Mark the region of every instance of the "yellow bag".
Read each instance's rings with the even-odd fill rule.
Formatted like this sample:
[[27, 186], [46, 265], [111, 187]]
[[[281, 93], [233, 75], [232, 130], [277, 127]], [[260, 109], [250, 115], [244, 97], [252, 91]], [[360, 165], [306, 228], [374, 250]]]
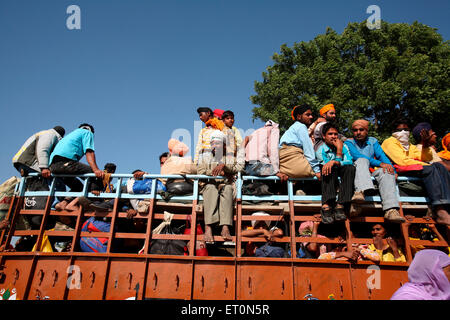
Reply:
[[[43, 252], [53, 252], [52, 246], [47, 235], [44, 233], [41, 245], [40, 251]], [[33, 247], [32, 252], [36, 251], [36, 243]], [[48, 231], [52, 231], [55, 229], [51, 229]]]

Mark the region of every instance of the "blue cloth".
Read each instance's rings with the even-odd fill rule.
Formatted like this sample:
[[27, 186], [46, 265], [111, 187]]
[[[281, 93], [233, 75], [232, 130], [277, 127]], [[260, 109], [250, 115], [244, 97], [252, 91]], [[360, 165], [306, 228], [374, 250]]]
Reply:
[[[135, 180], [133, 184], [133, 193], [136, 194], [149, 194], [151, 193], [152, 183], [153, 178], [144, 178], [146, 179], [139, 180]], [[157, 181], [156, 192], [162, 191], [166, 191], [166, 188], [162, 182], [158, 180], [155, 181]]]
[[288, 130], [284, 133], [280, 139], [279, 147], [281, 148], [283, 144], [290, 146], [295, 146], [302, 149], [305, 157], [311, 166], [314, 172], [318, 173], [320, 170], [319, 163], [316, 158], [313, 145], [309, 135], [307, 127], [302, 123], [297, 121], [290, 126]]
[[372, 137], [368, 137], [364, 142], [359, 142], [353, 139], [347, 139], [345, 142], [349, 150], [352, 157], [355, 161], [359, 158], [365, 158], [369, 160], [370, 166], [371, 168], [378, 167], [383, 163], [393, 165], [382, 149], [376, 138]]
[[88, 130], [79, 128], [70, 133], [66, 136], [61, 139], [56, 145], [50, 157], [50, 163], [52, 163], [53, 158], [57, 155], [63, 157], [73, 160], [78, 161], [83, 157], [87, 150], [95, 151], [94, 146], [94, 137], [93, 133]]
[[333, 160], [339, 162], [341, 166], [347, 165], [351, 165], [353, 164], [352, 157], [348, 148], [344, 143], [342, 153], [342, 158], [337, 158], [336, 155], [336, 151], [332, 149], [325, 143], [323, 143], [316, 152], [316, 156], [319, 162], [323, 165]]

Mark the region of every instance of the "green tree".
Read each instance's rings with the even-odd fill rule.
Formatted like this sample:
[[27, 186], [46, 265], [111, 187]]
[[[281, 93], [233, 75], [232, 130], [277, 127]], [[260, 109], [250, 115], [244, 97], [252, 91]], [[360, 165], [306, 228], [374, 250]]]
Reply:
[[443, 41], [442, 37], [435, 29], [417, 22], [412, 24], [398, 23], [388, 23], [383, 21], [380, 29], [369, 30], [365, 22], [348, 24], [342, 34], [338, 34], [330, 28], [309, 42], [296, 43], [290, 48], [285, 44], [281, 46], [280, 53], [273, 54], [274, 65], [268, 67], [262, 75], [262, 82], [255, 81], [256, 95], [251, 96], [251, 101], [258, 106], [253, 108], [253, 119], [260, 118], [263, 122], [271, 119], [279, 123], [283, 132], [293, 123], [290, 114], [292, 107], [300, 103], [308, 103], [316, 113], [325, 104], [331, 103], [335, 105], [341, 131], [349, 137], [352, 121], [361, 118], [371, 121], [371, 134], [382, 139], [390, 135], [393, 121], [400, 117], [408, 118], [412, 125], [425, 121], [430, 122], [440, 137], [449, 129], [450, 119], [450, 41]]

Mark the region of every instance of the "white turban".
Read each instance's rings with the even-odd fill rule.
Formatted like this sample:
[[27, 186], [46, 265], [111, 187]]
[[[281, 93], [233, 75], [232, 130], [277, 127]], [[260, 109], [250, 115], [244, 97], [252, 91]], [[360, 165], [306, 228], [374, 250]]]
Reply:
[[[258, 212], [256, 212], [251, 215], [253, 216], [268, 216], [270, 215], [264, 212], [260, 211]], [[252, 219], [251, 224], [253, 228], [255, 226], [257, 222], [260, 222], [257, 220], [253, 220]], [[266, 221], [262, 220], [260, 221], [264, 221], [268, 228], [270, 225], [270, 221]]]

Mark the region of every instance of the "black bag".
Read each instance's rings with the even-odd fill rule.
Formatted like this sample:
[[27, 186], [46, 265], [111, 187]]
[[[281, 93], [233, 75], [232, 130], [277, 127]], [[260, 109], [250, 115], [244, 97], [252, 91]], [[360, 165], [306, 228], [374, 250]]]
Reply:
[[[40, 176], [35, 177], [31, 177], [27, 178], [26, 185], [27, 183], [26, 191], [49, 191], [49, 187], [46, 179], [45, 179]], [[44, 196], [32, 196], [30, 197], [25, 197], [25, 209], [30, 210], [41, 210], [45, 209], [46, 203], [48, 198]]]
[[265, 195], [272, 195], [274, 194], [269, 191], [269, 187], [268, 185], [264, 183], [259, 181], [254, 181], [256, 182], [246, 183], [244, 184], [242, 190], [243, 194], [250, 195], [264, 196]]
[[403, 195], [415, 197], [424, 196], [426, 195], [425, 189], [422, 181], [413, 181], [415, 182], [407, 181], [400, 181], [399, 180], [398, 185], [400, 191], [400, 195], [403, 196]]
[[182, 177], [186, 180], [184, 181], [174, 182], [174, 179], [168, 179], [166, 183], [166, 190], [169, 194], [176, 195], [183, 195], [192, 194], [193, 192], [193, 184], [192, 180], [189, 179], [184, 176]]
[[[156, 239], [151, 242], [150, 249], [150, 254], [176, 255], [184, 255], [184, 249], [186, 245], [186, 241], [181, 240], [161, 239]], [[174, 234], [170, 226], [166, 226], [161, 232], [161, 234]]]

